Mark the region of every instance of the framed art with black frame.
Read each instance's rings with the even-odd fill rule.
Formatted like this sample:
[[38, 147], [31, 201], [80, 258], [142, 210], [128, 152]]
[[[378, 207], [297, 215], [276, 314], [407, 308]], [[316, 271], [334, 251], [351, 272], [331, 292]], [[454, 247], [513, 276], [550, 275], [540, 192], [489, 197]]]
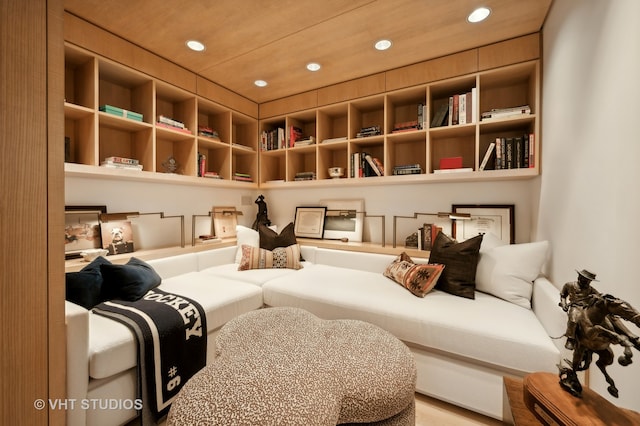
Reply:
[[452, 204], [452, 213], [467, 213], [471, 215], [470, 219], [464, 220], [454, 221], [452, 225], [452, 237], [462, 242], [479, 234], [492, 233], [506, 243], [511, 244], [515, 244], [515, 205], [511, 204]]
[[294, 232], [297, 237], [308, 238], [322, 239], [323, 237], [325, 218], [327, 208], [325, 205], [320, 207], [296, 207], [295, 221], [294, 226]]
[[100, 216], [108, 211], [106, 206], [100, 205], [98, 206], [65, 206], [65, 258], [69, 259], [81, 257], [80, 253], [85, 250], [102, 248], [102, 244], [100, 224]]

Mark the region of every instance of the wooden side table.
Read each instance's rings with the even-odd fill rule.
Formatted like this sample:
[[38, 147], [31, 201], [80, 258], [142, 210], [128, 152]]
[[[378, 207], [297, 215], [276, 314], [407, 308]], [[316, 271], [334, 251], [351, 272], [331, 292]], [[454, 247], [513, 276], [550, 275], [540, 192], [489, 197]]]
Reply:
[[524, 401], [524, 387], [522, 379], [504, 376], [503, 381], [506, 391], [509, 406], [515, 426], [540, 426], [542, 424], [527, 407]]
[[558, 374], [540, 372], [527, 375], [523, 381], [523, 391], [524, 403], [535, 416], [539, 420], [545, 425], [579, 426], [586, 425], [601, 426], [614, 425], [635, 425], [640, 424], [640, 413], [630, 410], [619, 408], [595, 392], [587, 388], [582, 389], [582, 398], [574, 397], [560, 387]]

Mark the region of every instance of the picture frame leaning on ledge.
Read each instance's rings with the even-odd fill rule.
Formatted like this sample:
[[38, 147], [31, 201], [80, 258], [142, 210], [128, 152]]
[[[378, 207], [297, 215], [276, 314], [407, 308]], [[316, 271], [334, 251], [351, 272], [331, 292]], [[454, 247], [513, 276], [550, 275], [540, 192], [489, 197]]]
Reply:
[[324, 224], [327, 206], [316, 206], [314, 207], [296, 207], [296, 210], [294, 226], [294, 230], [296, 237], [322, 239], [324, 231]]
[[471, 215], [471, 219], [462, 221], [453, 221], [452, 228], [452, 237], [459, 241], [463, 241], [480, 234], [492, 233], [506, 243], [511, 244], [515, 244], [515, 205], [511, 204], [452, 204], [452, 213], [467, 213]]

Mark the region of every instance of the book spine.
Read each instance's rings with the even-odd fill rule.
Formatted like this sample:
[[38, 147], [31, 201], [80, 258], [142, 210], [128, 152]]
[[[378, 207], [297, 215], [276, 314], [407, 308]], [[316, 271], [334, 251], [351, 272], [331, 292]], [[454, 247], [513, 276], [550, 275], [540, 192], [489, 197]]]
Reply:
[[479, 169], [480, 171], [484, 170], [487, 165], [490, 158], [495, 148], [496, 144], [495, 142], [491, 142], [488, 148], [482, 161]]
[[459, 99], [458, 118], [458, 124], [466, 124], [467, 115], [466, 100], [466, 94], [461, 94], [463, 95], [459, 95]]

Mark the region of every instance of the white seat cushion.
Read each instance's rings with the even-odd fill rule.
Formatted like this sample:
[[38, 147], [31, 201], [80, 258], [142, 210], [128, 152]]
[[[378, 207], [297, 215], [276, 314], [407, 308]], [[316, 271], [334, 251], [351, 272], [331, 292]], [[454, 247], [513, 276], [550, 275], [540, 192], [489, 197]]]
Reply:
[[[238, 268], [239, 265], [234, 263], [210, 267], [199, 271], [204, 274], [208, 274], [212, 276], [221, 277], [244, 282], [259, 286], [270, 280], [297, 272], [297, 270], [280, 268], [268, 269], [254, 269], [239, 271]], [[303, 269], [308, 269], [314, 265], [309, 262], [301, 262]]]
[[[175, 293], [192, 299], [201, 304], [206, 314], [207, 330], [209, 334], [240, 314], [260, 308], [262, 304], [262, 293], [259, 287], [251, 284], [236, 281], [221, 277], [195, 272], [192, 272], [163, 280], [159, 288], [165, 291]], [[135, 336], [127, 327], [113, 320], [91, 313], [90, 318], [90, 335], [89, 374], [93, 379], [106, 378], [135, 366], [137, 362], [137, 345]]]
[[306, 309], [322, 318], [332, 319], [347, 318], [358, 319], [376, 324], [404, 341], [523, 372], [538, 371], [554, 371], [560, 359], [560, 353], [549, 337], [533, 312], [487, 294], [477, 292], [475, 300], [456, 297], [437, 290], [432, 291], [423, 298], [419, 298], [381, 274], [322, 265], [316, 265], [312, 268], [266, 282], [262, 287], [265, 306], [290, 306]]

